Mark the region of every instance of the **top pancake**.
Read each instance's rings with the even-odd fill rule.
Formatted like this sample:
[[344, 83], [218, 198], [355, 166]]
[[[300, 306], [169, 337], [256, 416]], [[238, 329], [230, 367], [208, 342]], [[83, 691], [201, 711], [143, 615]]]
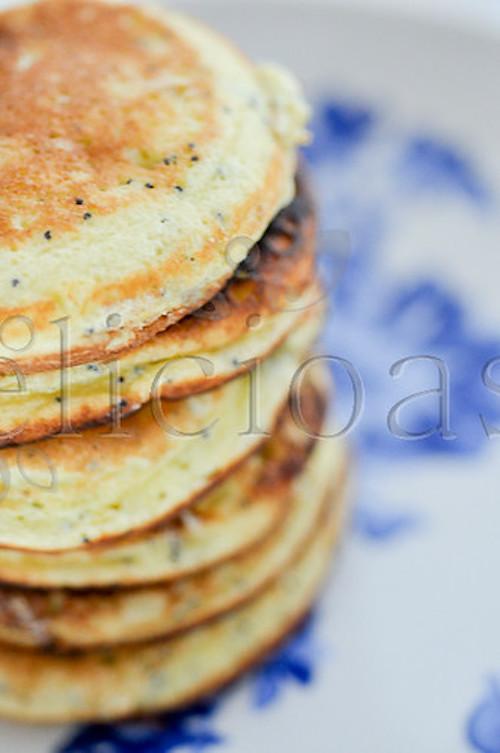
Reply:
[[[61, 432], [63, 420], [70, 423], [74, 430], [111, 420], [112, 414], [111, 402], [124, 415], [138, 409], [156, 393], [165, 398], [178, 398], [213, 388], [251, 368], [255, 358], [261, 360], [269, 355], [307, 318], [320, 317], [322, 311], [321, 294], [314, 282], [314, 254], [315, 222], [311, 200], [303, 180], [299, 178], [297, 192], [293, 201], [274, 218], [261, 239], [222, 290], [204, 306], [109, 364], [102, 362], [83, 364], [65, 369], [66, 383], [62, 392], [62, 369], [57, 369], [27, 374], [20, 380], [11, 362], [0, 362], [0, 446], [25, 443]], [[110, 389], [110, 373], [117, 369], [116, 382], [116, 394]]]
[[0, 321], [17, 316], [2, 325], [0, 355], [46, 369], [60, 364], [60, 327], [52, 322], [67, 316], [71, 342], [63, 341], [62, 350], [71, 351], [71, 363], [91, 361], [138, 344], [203, 303], [221, 287], [281, 207], [292, 199], [296, 145], [303, 140], [306, 111], [294, 82], [275, 68], [256, 68], [218, 36], [181, 15], [92, 0], [46, 0], [40, 3], [0, 14], [0, 277]]

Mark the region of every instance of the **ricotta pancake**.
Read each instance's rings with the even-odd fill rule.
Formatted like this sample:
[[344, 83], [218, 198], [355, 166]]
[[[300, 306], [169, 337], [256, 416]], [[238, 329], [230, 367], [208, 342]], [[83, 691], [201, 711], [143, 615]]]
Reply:
[[[157, 530], [133, 540], [56, 553], [38, 552], [22, 552], [0, 548], [0, 582], [42, 588], [64, 587], [74, 589], [99, 588], [170, 582], [201, 571], [249, 551], [273, 532], [287, 515], [291, 480], [299, 473], [315, 440], [295, 424], [290, 413], [285, 411], [270, 439], [241, 466], [194, 505]], [[302, 407], [311, 434], [321, 432], [328, 384], [320, 371], [314, 373], [314, 380], [303, 390]]]
[[294, 78], [276, 66], [255, 66], [221, 37], [193, 19], [174, 12], [100, 0], [43, 0], [0, 13], [0, 287], [1, 357], [15, 358], [25, 371], [56, 368], [61, 364], [60, 331], [68, 333], [62, 349], [69, 365], [92, 362], [133, 348], [208, 301], [233, 273], [277, 213], [293, 199], [297, 146], [304, 142], [308, 112]]
[[263, 442], [273, 427], [278, 414], [287, 397], [292, 378], [309, 349], [316, 334], [317, 322], [308, 322], [293, 333], [280, 348], [253, 371], [210, 391], [177, 401], [154, 401], [124, 420], [120, 425], [87, 430], [76, 436], [59, 436], [17, 448], [0, 449], [0, 472], [4, 488], [0, 508], [0, 546], [35, 551], [59, 551], [101, 543], [153, 528], [192, 502], [216, 483]]
[[16, 645], [77, 649], [150, 640], [185, 630], [237, 607], [254, 596], [289, 566], [299, 555], [316, 526], [325, 506], [330, 506], [333, 493], [340, 504], [345, 478], [345, 450], [339, 443], [318, 442], [303, 470], [292, 485], [292, 492], [284, 522], [268, 539], [251, 551], [202, 573], [164, 585], [138, 589], [119, 589], [109, 592], [34, 591], [4, 588], [0, 589], [0, 641]]
[[112, 410], [125, 415], [136, 410], [149, 400], [153, 392], [164, 398], [177, 398], [212, 388], [248, 370], [256, 359], [262, 359], [274, 351], [291, 331], [308, 318], [321, 317], [322, 295], [314, 281], [314, 237], [315, 223], [309, 193], [300, 178], [296, 198], [274, 219], [263, 238], [237, 270], [224, 289], [202, 308], [111, 363], [97, 362], [37, 373], [21, 374], [12, 362], [0, 362], [0, 445], [18, 444], [60, 432], [63, 427], [69, 425], [76, 430], [111, 419]]
[[226, 684], [263, 657], [302, 619], [310, 608], [328, 568], [332, 543], [339, 532], [339, 518], [335, 505], [332, 513], [318, 527], [316, 533], [291, 566], [259, 596], [217, 620], [171, 638], [148, 644], [65, 655], [34, 652], [30, 649], [0, 647], [0, 715], [10, 719], [43, 723], [113, 719], [147, 714], [179, 707]]

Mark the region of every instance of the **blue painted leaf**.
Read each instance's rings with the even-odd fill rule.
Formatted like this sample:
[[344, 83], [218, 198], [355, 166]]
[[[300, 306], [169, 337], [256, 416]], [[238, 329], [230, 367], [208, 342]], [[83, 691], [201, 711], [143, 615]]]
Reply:
[[485, 696], [474, 710], [471, 715], [467, 723], [466, 732], [468, 741], [473, 748], [481, 753], [500, 753], [500, 685], [498, 680], [492, 680], [489, 688]]
[[400, 168], [403, 180], [414, 188], [421, 190], [443, 191], [454, 190], [479, 203], [485, 202], [488, 198], [489, 192], [484, 184], [477, 174], [469, 159], [455, 147], [429, 135], [423, 135], [412, 138], [406, 146], [400, 164]]
[[316, 666], [320, 653], [319, 647], [314, 636], [314, 617], [310, 616], [300, 629], [290, 638], [284, 646], [273, 655], [260, 667], [253, 673], [253, 695], [254, 705], [259, 708], [266, 707], [280, 698], [283, 691], [290, 684], [297, 684], [305, 687], [312, 682], [315, 676]]
[[212, 717], [217, 707], [216, 699], [198, 704], [182, 712], [164, 715], [153, 721], [145, 723], [104, 724], [87, 726], [76, 732], [72, 738], [60, 748], [58, 753], [122, 753], [169, 753], [180, 749], [194, 753], [211, 750], [222, 743], [223, 739], [212, 727]]
[[421, 520], [419, 516], [412, 512], [392, 510], [388, 510], [383, 506], [377, 507], [373, 505], [369, 506], [364, 506], [360, 503], [355, 509], [353, 522], [355, 531], [362, 536], [367, 539], [375, 541], [383, 541], [392, 540], [406, 534], [414, 532], [421, 525]]

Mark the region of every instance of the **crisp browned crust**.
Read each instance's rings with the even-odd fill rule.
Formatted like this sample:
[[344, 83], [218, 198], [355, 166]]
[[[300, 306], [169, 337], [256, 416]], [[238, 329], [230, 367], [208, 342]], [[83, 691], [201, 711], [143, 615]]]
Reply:
[[[182, 383], [175, 383], [163, 382], [157, 391], [157, 396], [163, 400], [178, 400], [219, 387], [231, 380], [248, 372], [255, 365], [252, 359], [245, 362], [238, 362], [230, 372], [214, 376], [203, 375], [198, 378], [193, 378]], [[57, 435], [61, 429], [61, 419], [51, 421], [40, 419], [30, 423], [14, 433], [0, 435], [0, 448], [26, 444]], [[99, 410], [88, 404], [71, 414], [71, 427], [77, 433], [104, 425], [117, 418], [110, 410]], [[143, 402], [130, 400], [124, 401], [127, 405], [119, 406], [118, 410], [121, 420], [131, 415], [142, 407]], [[261, 361], [269, 357], [280, 347], [285, 343], [289, 330], [280, 337], [275, 339], [271, 347], [264, 350], [259, 357]], [[293, 319], [293, 324], [297, 327], [313, 317], [317, 318], [320, 314], [317, 308], [312, 309], [307, 308], [302, 311], [297, 319]], [[321, 296], [319, 288], [310, 289], [314, 296]]]
[[[146, 342], [158, 333], [175, 324], [207, 302], [220, 291], [231, 277], [229, 270], [214, 282], [204, 281], [197, 291], [196, 300], [191, 304], [176, 307], [147, 324], [142, 324], [129, 332], [126, 346], [117, 345], [116, 329], [109, 329], [108, 334], [101, 334], [99, 341], [86, 345], [73, 346], [70, 352], [64, 353], [64, 364], [68, 366], [113, 360]], [[104, 307], [110, 307], [124, 300], [132, 300], [140, 288], [154, 290], [160, 289], [165, 279], [180, 273], [181, 269], [185, 277], [189, 275], [189, 263], [184, 256], [179, 259], [168, 259], [154, 269], [107, 286], [103, 288], [99, 296], [94, 296], [94, 302], [98, 300]], [[48, 301], [28, 307], [0, 307], [0, 322], [17, 317], [27, 317], [32, 324], [34, 332], [44, 331], [58, 319], [58, 310], [54, 302]], [[18, 358], [17, 362], [24, 374], [61, 368], [61, 353], [57, 351], [47, 355]], [[196, 259], [203, 264], [208, 264], [212, 259], [215, 245], [223, 243], [224, 237], [214, 227], [211, 241], [198, 251]], [[259, 192], [251, 196], [240, 209], [238, 216], [245, 215], [252, 216], [260, 197]], [[271, 163], [266, 177], [265, 186], [269, 194], [273, 193], [273, 177], [277, 167]], [[255, 212], [256, 216], [260, 216], [260, 210]]]
[[[314, 279], [316, 220], [312, 196], [302, 167], [297, 179], [297, 194], [291, 204], [280, 212], [271, 223], [260, 242], [253, 247], [245, 261], [239, 265], [234, 275], [221, 290], [214, 288], [212, 298], [200, 308], [172, 324], [164, 316], [138, 332], [134, 342], [121, 349], [110, 352], [103, 348], [101, 352], [92, 347], [86, 350], [64, 354], [65, 368], [85, 363], [105, 363], [131, 353], [155, 336], [171, 346], [187, 337], [200, 339], [206, 348], [219, 347], [242, 334], [262, 317], [281, 311], [292, 304]], [[24, 375], [61, 368], [60, 357], [56, 360], [36, 359], [23, 361], [20, 367]], [[12, 367], [0, 363], [0, 376], [12, 374]], [[186, 393], [172, 391], [164, 396], [174, 398]], [[106, 415], [99, 420], [106, 421]], [[81, 421], [87, 420], [82, 414]]]
[[[198, 343], [201, 350], [210, 351], [219, 349], [243, 336], [264, 318], [289, 309], [293, 312], [296, 300], [307, 290], [311, 289], [311, 301], [297, 316], [290, 316], [290, 329], [312, 316], [318, 316], [320, 292], [311, 286], [315, 271], [315, 239], [316, 223], [310, 193], [302, 176], [297, 181], [297, 195], [291, 204], [279, 213], [260, 242], [250, 253], [246, 261], [240, 265], [232, 279], [208, 304], [179, 322], [154, 336], [155, 347], [164, 347], [166, 352], [179, 351], [186, 340]], [[253, 361], [235, 363], [225, 374], [201, 375], [179, 382], [162, 381], [158, 393], [160, 398], [173, 400], [214, 388], [248, 371]], [[60, 412], [52, 419], [31, 417], [13, 432], [0, 433], [0, 447], [25, 444], [57, 434], [62, 430]], [[86, 404], [70, 411], [71, 426], [76, 432], [109, 422], [114, 417], [109, 407], [95, 406], [90, 399]], [[139, 409], [143, 403], [143, 398], [132, 394], [118, 409], [123, 418]], [[265, 359], [284, 342], [287, 331], [259, 356]], [[0, 364], [0, 375], [6, 367]]]

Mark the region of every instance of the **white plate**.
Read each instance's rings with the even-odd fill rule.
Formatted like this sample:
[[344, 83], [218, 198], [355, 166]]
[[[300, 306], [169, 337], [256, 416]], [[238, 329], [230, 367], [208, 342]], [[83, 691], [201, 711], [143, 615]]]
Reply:
[[[401, 18], [344, 9], [249, 4], [199, 5], [199, 13], [259, 58], [276, 58], [298, 71], [317, 106], [317, 142], [310, 152], [323, 212], [323, 249], [337, 256], [353, 251], [340, 283], [336, 310], [330, 320], [323, 352], [349, 359], [359, 371], [366, 388], [365, 408], [351, 440], [358, 447], [359, 479], [354, 520], [330, 587], [311, 625], [262, 671], [211, 704], [151, 727], [134, 726], [87, 729], [69, 744], [75, 730], [0, 727], [0, 750], [28, 753], [158, 753], [209, 750], [236, 753], [448, 753], [500, 750], [500, 642], [500, 601], [496, 592], [500, 557], [499, 440], [486, 440], [479, 415], [500, 427], [500, 399], [481, 384], [481, 371], [487, 360], [500, 354], [500, 150], [499, 43], [492, 37]], [[389, 436], [386, 414], [398, 400], [417, 391], [436, 387], [437, 363], [411, 364], [394, 379], [388, 369], [399, 359], [418, 354], [442, 358], [451, 381], [450, 430], [457, 438], [407, 441]], [[436, 419], [436, 395], [427, 395], [404, 414], [431, 426]], [[327, 255], [325, 280], [333, 274], [331, 256]], [[348, 392], [344, 390], [344, 415], [348, 409]]]

